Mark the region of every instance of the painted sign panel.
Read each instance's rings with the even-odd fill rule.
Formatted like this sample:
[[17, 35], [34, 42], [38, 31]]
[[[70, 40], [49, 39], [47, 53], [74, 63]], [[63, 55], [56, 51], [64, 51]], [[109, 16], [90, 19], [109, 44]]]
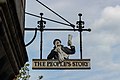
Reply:
[[62, 62], [57, 61], [59, 60], [50, 59], [52, 60], [46, 59], [33, 59], [32, 62], [32, 69], [90, 69], [90, 59], [69, 59]]

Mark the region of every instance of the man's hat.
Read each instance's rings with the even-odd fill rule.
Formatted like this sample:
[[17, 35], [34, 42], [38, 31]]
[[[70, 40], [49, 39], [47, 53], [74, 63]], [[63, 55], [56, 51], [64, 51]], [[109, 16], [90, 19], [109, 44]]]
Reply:
[[55, 42], [58, 41], [61, 43], [61, 40], [59, 39], [55, 39], [53, 42], [54, 46], [55, 44]]

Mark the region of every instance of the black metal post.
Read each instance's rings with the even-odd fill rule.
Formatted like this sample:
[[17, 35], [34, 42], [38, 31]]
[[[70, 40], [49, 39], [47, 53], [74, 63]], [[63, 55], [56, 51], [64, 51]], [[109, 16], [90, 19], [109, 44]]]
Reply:
[[80, 31], [80, 59], [82, 59], [82, 31]]
[[80, 41], [80, 59], [82, 59], [82, 33], [83, 29], [81, 28], [84, 28], [83, 23], [84, 25], [84, 21], [81, 20], [81, 18], [82, 14], [78, 14], [79, 18], [79, 22], [78, 20], [76, 24], [78, 25], [77, 28], [79, 29]]
[[82, 14], [78, 14], [79, 18], [79, 28], [80, 32], [79, 30], [80, 34], [80, 57], [82, 60], [82, 29], [83, 25], [81, 24], [83, 24], [81, 20], [81, 18]]
[[81, 20], [82, 14], [80, 14], [82, 13], [78, 14], [79, 18], [79, 22], [78, 20], [76, 24], [79, 25], [77, 27], [79, 32], [80, 38], [80, 59], [84, 59], [81, 57], [83, 56], [82, 53], [83, 55], [82, 50], [82, 31], [89, 31], [90, 33], [91, 29], [83, 29], [84, 27], [84, 21]]
[[43, 14], [44, 13], [40, 13], [41, 19], [42, 20], [38, 21], [38, 27], [39, 29], [37, 30], [40, 30], [40, 38], [41, 36], [40, 41], [40, 59], [42, 59], [42, 46], [43, 40], [42, 42], [43, 37], [43, 33], [42, 35], [43, 31], [44, 27], [45, 29], [45, 25], [43, 25], [47, 23], [44, 21], [43, 20], [43, 16], [42, 18]]
[[41, 36], [40, 45], [40, 59], [42, 59], [42, 47], [43, 39], [42, 41], [43, 37], [42, 34], [43, 36], [42, 32], [44, 31], [40, 31], [41, 35], [40, 38]]

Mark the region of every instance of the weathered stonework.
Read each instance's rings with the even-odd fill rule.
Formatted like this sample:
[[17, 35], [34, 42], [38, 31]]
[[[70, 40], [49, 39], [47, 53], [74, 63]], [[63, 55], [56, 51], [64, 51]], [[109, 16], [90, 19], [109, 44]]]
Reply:
[[0, 80], [13, 80], [13, 79], [18, 73], [21, 67], [23, 67], [26, 61], [27, 63], [28, 59], [27, 53], [25, 48], [24, 39], [23, 41], [24, 33], [24, 25], [25, 19], [24, 21], [25, 13], [24, 14], [25, 6], [25, 1], [23, 0], [0, 0]]

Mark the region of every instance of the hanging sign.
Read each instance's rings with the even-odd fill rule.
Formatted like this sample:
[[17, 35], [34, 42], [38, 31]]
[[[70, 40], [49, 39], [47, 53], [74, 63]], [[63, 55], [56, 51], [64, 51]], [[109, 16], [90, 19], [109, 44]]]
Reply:
[[59, 60], [51, 59], [52, 60], [44, 59], [33, 59], [32, 62], [32, 69], [90, 69], [90, 59], [69, 59], [62, 62], [57, 61]]

